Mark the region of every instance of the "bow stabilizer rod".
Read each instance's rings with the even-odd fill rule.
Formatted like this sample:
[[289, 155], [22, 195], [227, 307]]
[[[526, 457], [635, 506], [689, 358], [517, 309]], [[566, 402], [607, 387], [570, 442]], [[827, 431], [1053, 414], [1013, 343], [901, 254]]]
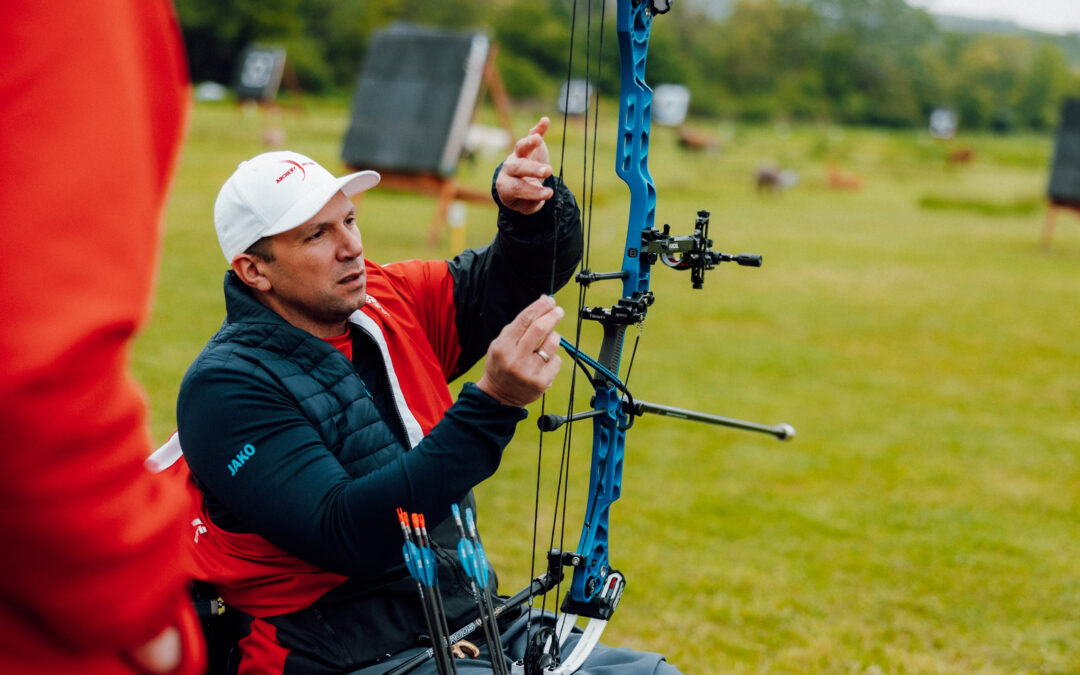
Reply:
[[796, 430], [792, 425], [784, 423], [773, 425], [767, 425], [668, 406], [635, 400], [633, 406], [636, 416], [648, 413], [700, 422], [750, 431], [766, 433], [775, 436], [778, 440], [785, 441], [791, 440], [796, 434]]
[[[629, 406], [635, 416], [639, 416], [648, 413], [722, 426], [748, 431], [761, 432], [775, 436], [778, 440], [787, 441], [795, 437], [797, 431], [792, 425], [784, 423], [768, 425], [727, 417], [648, 402], [635, 399]], [[537, 422], [538, 428], [544, 432], [553, 431], [569, 422], [596, 417], [604, 411], [590, 410], [565, 416], [552, 413], [541, 416]]]

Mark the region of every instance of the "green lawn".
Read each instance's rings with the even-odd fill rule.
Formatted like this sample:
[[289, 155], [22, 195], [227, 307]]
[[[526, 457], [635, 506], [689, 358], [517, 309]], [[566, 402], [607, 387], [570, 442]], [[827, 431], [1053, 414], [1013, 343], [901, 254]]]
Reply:
[[[721, 251], [763, 253], [763, 269], [722, 266], [709, 274], [703, 291], [691, 291], [688, 275], [658, 267], [652, 277], [657, 300], [646, 322], [631, 380], [634, 395], [645, 400], [799, 429], [794, 442], [656, 416], [639, 419], [628, 439], [622, 499], [613, 507], [612, 560], [628, 577], [627, 591], [604, 641], [661, 651], [688, 673], [1080, 673], [1080, 323], [1074, 316], [1080, 289], [1080, 220], [1062, 214], [1051, 249], [1039, 248], [1051, 137], [966, 137], [977, 156], [969, 166], [945, 167], [943, 146], [918, 133], [811, 127], [740, 127], [701, 122], [700, 129], [724, 141], [722, 150], [694, 155], [679, 149], [673, 129], [654, 128], [650, 165], [658, 190], [658, 221], [686, 233], [698, 208], [712, 211], [712, 236]], [[181, 374], [222, 319], [221, 280], [225, 268], [211, 226], [215, 191], [240, 160], [260, 151], [265, 114], [202, 103], [195, 110], [171, 200], [153, 319], [134, 350], [134, 371], [149, 393], [154, 439], [161, 441], [175, 428], [174, 403]], [[519, 589], [529, 576], [537, 461], [536, 404], [495, 477], [479, 487], [483, 531], [505, 593]], [[377, 189], [363, 198], [359, 218], [368, 255], [379, 261], [453, 253], [423, 247], [434, 205], [428, 198]], [[626, 192], [611, 170], [615, 133], [610, 123], [600, 129], [591, 254], [593, 270], [615, 269], [622, 246]], [[339, 152], [349, 110], [339, 104], [308, 101], [307, 110], [284, 113], [289, 145], [341, 172]], [[560, 434], [544, 437], [540, 548], [547, 548]], [[590, 431], [575, 427], [569, 523], [582, 513]], [[757, 195], [752, 172], [769, 161], [799, 172], [799, 185], [779, 194]], [[493, 235], [494, 207], [468, 205], [468, 242], [479, 246]], [[583, 128], [570, 123], [565, 178], [580, 195]], [[828, 189], [826, 166], [859, 174], [865, 186], [855, 192]], [[461, 180], [484, 188], [497, 158], [462, 164]], [[545, 405], [563, 409], [571, 370], [565, 367]], [[609, 304], [616, 288], [592, 288], [588, 304]], [[561, 120], [548, 137], [558, 167]], [[585, 326], [585, 349], [598, 346], [596, 327]], [[576, 289], [558, 296], [568, 310], [576, 305]], [[531, 112], [516, 115], [519, 133], [531, 123]], [[564, 546], [574, 547], [578, 534], [570, 528]]]

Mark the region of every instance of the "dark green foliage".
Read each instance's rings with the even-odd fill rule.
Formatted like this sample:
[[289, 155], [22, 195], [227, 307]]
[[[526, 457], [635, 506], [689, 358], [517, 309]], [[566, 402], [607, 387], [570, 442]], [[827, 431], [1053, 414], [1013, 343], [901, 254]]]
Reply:
[[558, 84], [565, 76], [567, 69], [567, 54], [570, 47], [570, 29], [571, 15], [565, 2], [512, 2], [504, 4], [504, 9], [488, 18], [488, 24], [492, 27], [493, 37], [500, 46], [500, 71], [510, 95], [517, 98], [543, 97], [553, 101], [558, 91]]
[[299, 38], [305, 36], [301, 10], [304, 3], [300, 0], [229, 0], [225, 2], [217, 0], [177, 0], [176, 6], [182, 28], [192, 76], [196, 81], [209, 79], [225, 83], [233, 82], [237, 59], [244, 47], [253, 42], [280, 42], [287, 38]]
[[[671, 12], [654, 20], [647, 73], [650, 83], [681, 83], [692, 89], [691, 113], [708, 116], [733, 116], [748, 120], [810, 120], [897, 127], [923, 126], [933, 108], [949, 107], [958, 113], [962, 130], [1052, 129], [1063, 96], [1080, 94], [1080, 80], [1068, 60], [1080, 58], [1080, 39], [1021, 32], [1011, 35], [946, 32], [927, 13], [899, 0], [737, 0], [725, 19], [712, 18], [690, 2], [678, 2]], [[347, 92], [354, 84], [373, 31], [399, 21], [486, 32], [500, 48], [498, 66], [512, 98], [553, 101], [565, 77], [592, 79], [604, 97], [618, 93], [618, 54], [613, 1], [587, 0], [395, 0], [176, 0], [194, 79], [231, 83], [239, 52], [251, 41], [283, 45], [302, 89], [315, 92]]]

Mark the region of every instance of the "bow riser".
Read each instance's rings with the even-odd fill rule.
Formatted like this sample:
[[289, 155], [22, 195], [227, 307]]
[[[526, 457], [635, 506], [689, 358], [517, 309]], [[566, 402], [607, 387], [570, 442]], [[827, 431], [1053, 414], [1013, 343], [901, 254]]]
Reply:
[[[642, 254], [642, 233], [653, 228], [657, 191], [648, 170], [648, 153], [651, 116], [652, 90], [645, 84], [644, 73], [652, 18], [650, 5], [640, 0], [619, 0], [617, 28], [620, 49], [621, 69], [620, 109], [616, 170], [631, 192], [623, 269], [626, 276], [623, 286], [624, 301], [635, 308], [630, 318], [617, 317], [614, 312], [601, 312], [597, 317], [605, 333], [597, 361], [617, 377], [627, 323], [641, 321], [651, 298], [649, 287], [651, 265], [647, 255]], [[625, 439], [628, 422], [621, 391], [598, 374], [595, 381], [594, 410], [602, 412], [593, 421], [594, 429], [589, 492], [585, 521], [577, 551], [583, 563], [575, 568], [570, 590], [563, 605], [564, 611], [592, 618], [607, 618], [615, 608], [598, 596], [611, 573], [608, 555], [609, 516], [611, 505], [620, 497]]]
[[[653, 229], [656, 209], [656, 188], [648, 169], [649, 138], [653, 95], [644, 78], [653, 7], [648, 0], [617, 0], [617, 31], [620, 55], [620, 107], [615, 171], [630, 190], [630, 204], [622, 268], [623, 296], [613, 308], [582, 309], [581, 318], [600, 321], [604, 335], [592, 379], [594, 391], [593, 443], [589, 492], [585, 521], [576, 554], [572, 555], [574, 571], [570, 589], [563, 601], [558, 633], [559, 644], [565, 642], [578, 615], [589, 618], [584, 635], [572, 652], [564, 655], [561, 665], [547, 671], [553, 675], [567, 675], [576, 671], [591, 652], [618, 603], [626, 582], [621, 573], [611, 568], [608, 555], [608, 536], [611, 505], [620, 497], [625, 439], [630, 420], [627, 409], [628, 391], [617, 379], [627, 326], [642, 322], [653, 299], [649, 290], [651, 266], [656, 257], [643, 251], [643, 234]], [[575, 345], [570, 352], [582, 358]]]

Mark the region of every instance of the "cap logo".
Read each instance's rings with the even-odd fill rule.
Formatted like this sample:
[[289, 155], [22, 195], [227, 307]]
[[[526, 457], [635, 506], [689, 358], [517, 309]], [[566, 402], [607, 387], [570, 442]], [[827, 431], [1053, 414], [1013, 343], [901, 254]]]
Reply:
[[305, 162], [302, 164], [292, 160], [282, 160], [282, 163], [293, 165], [277, 178], [275, 182], [279, 183], [291, 174], [299, 169], [302, 174], [301, 181], [306, 180], [306, 171], [303, 167], [307, 165], [315, 165], [315, 162]]

